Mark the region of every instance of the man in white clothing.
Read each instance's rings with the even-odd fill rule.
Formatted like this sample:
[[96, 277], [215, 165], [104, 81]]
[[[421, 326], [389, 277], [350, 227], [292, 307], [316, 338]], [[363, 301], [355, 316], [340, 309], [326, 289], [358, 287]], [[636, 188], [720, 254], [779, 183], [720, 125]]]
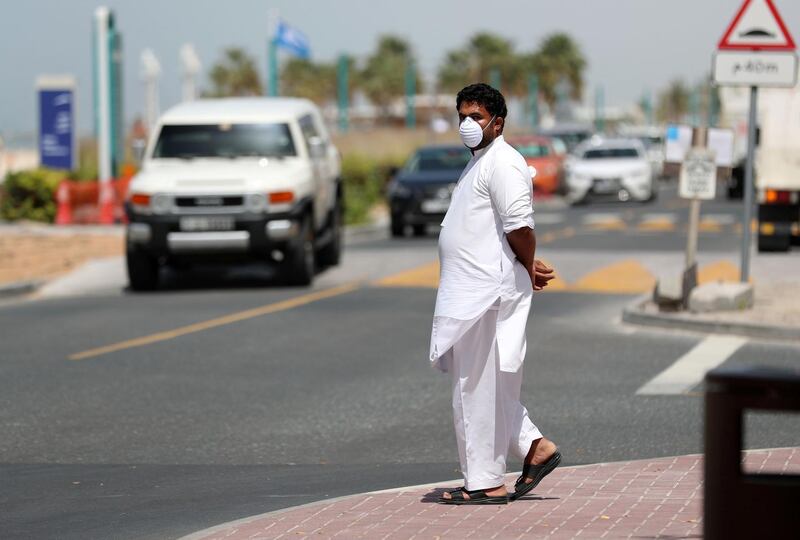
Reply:
[[[432, 330], [430, 360], [436, 368], [452, 372], [454, 420], [464, 487], [444, 494], [438, 501], [445, 504], [504, 504], [527, 493], [559, 464], [561, 457], [554, 443], [543, 437], [520, 402], [522, 366], [526, 350], [525, 329], [533, 291], [542, 289], [553, 276], [552, 270], [534, 258], [536, 244], [533, 215], [531, 174], [523, 157], [502, 138], [507, 109], [502, 93], [485, 84], [474, 84], [463, 89], [457, 97], [461, 139], [473, 155], [457, 184], [439, 236], [440, 278]], [[510, 497], [503, 482], [508, 452], [523, 459], [523, 470]]]

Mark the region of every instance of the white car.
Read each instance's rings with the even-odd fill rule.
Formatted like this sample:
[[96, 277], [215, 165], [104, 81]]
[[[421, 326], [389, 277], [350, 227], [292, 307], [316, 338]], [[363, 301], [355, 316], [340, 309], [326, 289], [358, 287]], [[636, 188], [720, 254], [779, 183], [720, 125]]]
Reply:
[[126, 233], [126, 256], [130, 284], [133, 291], [157, 288], [160, 265], [186, 265], [196, 262], [235, 262], [241, 260], [263, 261], [280, 267], [290, 284], [310, 285], [317, 265], [336, 265], [340, 259], [342, 227], [342, 193], [339, 152], [332, 144], [318, 108], [309, 100], [289, 98], [229, 98], [200, 100], [175, 106], [161, 117], [148, 144], [141, 171], [132, 179], [125, 208], [129, 221]]
[[593, 138], [576, 148], [568, 169], [567, 178], [570, 199], [575, 203], [586, 202], [592, 199], [609, 199], [623, 201], [633, 200], [638, 201], [649, 201], [655, 198], [656, 194], [653, 171], [644, 147], [640, 141], [633, 139], [599, 139]]

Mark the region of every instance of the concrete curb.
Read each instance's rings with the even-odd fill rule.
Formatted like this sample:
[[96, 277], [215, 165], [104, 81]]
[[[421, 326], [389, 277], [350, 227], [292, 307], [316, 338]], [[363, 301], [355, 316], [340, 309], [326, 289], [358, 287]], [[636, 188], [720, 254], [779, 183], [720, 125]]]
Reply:
[[30, 280], [28, 281], [22, 281], [14, 282], [0, 286], [0, 299], [4, 299], [17, 297], [27, 295], [35, 292], [45, 284], [47, 280]]
[[683, 313], [649, 313], [644, 310], [645, 305], [650, 301], [652, 295], [648, 294], [639, 298], [625, 308], [622, 314], [622, 322], [643, 326], [693, 331], [703, 333], [732, 334], [755, 338], [800, 341], [800, 328], [787, 326], [758, 324], [733, 321], [699, 319], [695, 316]]

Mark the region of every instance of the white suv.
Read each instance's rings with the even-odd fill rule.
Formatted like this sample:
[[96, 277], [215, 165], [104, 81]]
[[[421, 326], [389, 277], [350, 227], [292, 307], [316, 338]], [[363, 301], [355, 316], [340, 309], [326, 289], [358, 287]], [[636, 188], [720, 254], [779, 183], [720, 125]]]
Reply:
[[342, 243], [343, 192], [340, 177], [340, 157], [329, 136], [317, 107], [308, 100], [289, 98], [228, 98], [193, 101], [170, 109], [160, 119], [149, 142], [141, 171], [132, 179], [126, 204], [127, 219], [126, 250], [130, 286], [134, 290], [156, 289], [161, 265], [216, 261], [261, 260], [280, 266], [289, 283], [303, 285], [311, 284], [317, 265], [338, 265]]

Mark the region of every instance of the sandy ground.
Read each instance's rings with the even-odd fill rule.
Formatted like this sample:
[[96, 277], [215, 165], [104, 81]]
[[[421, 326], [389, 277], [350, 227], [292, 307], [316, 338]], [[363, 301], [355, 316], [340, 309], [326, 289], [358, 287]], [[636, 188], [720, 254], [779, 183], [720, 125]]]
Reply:
[[94, 258], [117, 256], [124, 254], [124, 239], [119, 228], [113, 227], [105, 231], [95, 228], [82, 231], [78, 228], [72, 227], [54, 233], [53, 229], [36, 226], [28, 227], [0, 227], [0, 286], [22, 281], [51, 279], [67, 273]]

